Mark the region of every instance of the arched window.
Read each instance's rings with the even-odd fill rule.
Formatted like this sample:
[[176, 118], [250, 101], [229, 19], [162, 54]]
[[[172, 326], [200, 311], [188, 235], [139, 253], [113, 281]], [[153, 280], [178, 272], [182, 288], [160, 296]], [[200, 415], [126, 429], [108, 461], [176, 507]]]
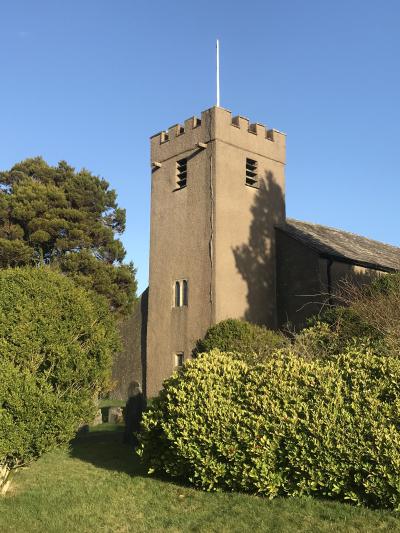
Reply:
[[182, 283], [182, 293], [183, 299], [182, 297], [183, 302], [183, 306], [187, 306], [188, 304], [188, 284], [187, 280], [183, 280]]
[[180, 307], [181, 305], [181, 290], [180, 283], [181, 282], [177, 281], [175, 283], [175, 307]]
[[179, 307], [188, 306], [188, 281], [184, 279], [183, 280], [179, 280], [175, 281], [174, 288], [174, 305], [175, 307]]

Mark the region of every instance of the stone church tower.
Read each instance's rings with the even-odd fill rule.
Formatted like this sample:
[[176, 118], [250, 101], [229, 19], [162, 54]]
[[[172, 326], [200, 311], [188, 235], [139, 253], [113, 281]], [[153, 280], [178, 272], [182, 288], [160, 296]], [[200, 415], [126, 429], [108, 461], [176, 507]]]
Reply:
[[308, 318], [334, 302], [344, 280], [361, 284], [368, 283], [377, 276], [400, 271], [400, 249], [347, 231], [285, 217], [285, 134], [251, 123], [243, 117], [232, 117], [229, 111], [217, 106], [202, 112], [201, 119], [193, 117], [151, 138], [152, 185], [151, 204], [151, 227], [149, 288], [139, 298], [132, 314], [121, 325], [124, 348], [114, 365], [113, 377], [118, 385], [113, 397], [125, 399], [131, 395], [130, 390], [140, 384], [147, 399], [156, 396], [166, 379], [191, 356], [196, 341], [203, 336], [210, 326], [226, 318], [239, 318], [275, 329], [287, 325], [296, 331], [305, 326]]
[[273, 328], [277, 325], [275, 246], [275, 226], [285, 222], [285, 206], [284, 197], [285, 135], [275, 130], [267, 130], [262, 124], [250, 124], [246, 118], [232, 117], [229, 111], [219, 107], [214, 107], [202, 113], [201, 119], [191, 118], [151, 138], [152, 177], [150, 263], [147, 339], [146, 393], [149, 398], [157, 394], [164, 379], [170, 376], [174, 368], [190, 357], [196, 340], [204, 335], [209, 326], [227, 318], [241, 318]]

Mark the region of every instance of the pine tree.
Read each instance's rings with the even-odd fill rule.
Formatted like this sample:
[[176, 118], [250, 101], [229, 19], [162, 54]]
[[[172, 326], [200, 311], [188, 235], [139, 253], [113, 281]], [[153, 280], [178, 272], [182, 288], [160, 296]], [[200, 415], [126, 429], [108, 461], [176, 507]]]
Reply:
[[12, 267], [33, 264], [49, 264], [75, 279], [78, 283], [107, 297], [113, 310], [120, 313], [128, 312], [135, 298], [137, 285], [135, 275], [136, 271], [132, 263], [123, 263], [126, 252], [118, 237], [125, 229], [126, 211], [118, 207], [116, 193], [105, 180], [84, 169], [77, 172], [63, 160], [56, 166], [50, 166], [40, 157], [23, 160], [7, 171], [0, 172], [0, 267]]

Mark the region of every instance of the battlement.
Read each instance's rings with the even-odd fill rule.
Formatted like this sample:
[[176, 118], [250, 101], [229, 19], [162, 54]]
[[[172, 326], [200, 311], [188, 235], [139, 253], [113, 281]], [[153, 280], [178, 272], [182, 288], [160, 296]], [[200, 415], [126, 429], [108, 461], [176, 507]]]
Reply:
[[151, 137], [151, 139], [155, 138], [159, 138], [159, 143], [164, 143], [174, 139], [179, 136], [185, 133], [197, 128], [201, 126], [201, 119], [195, 116], [185, 120], [184, 125], [178, 124], [171, 126], [168, 130], [162, 131], [155, 135]]
[[151, 141], [152, 159], [159, 161], [167, 159], [177, 153], [181, 153], [188, 150], [192, 150], [198, 143], [207, 143], [214, 140], [219, 140], [235, 144], [246, 150], [271, 153], [277, 151], [276, 159], [284, 159], [285, 141], [286, 135], [275, 129], [271, 129], [259, 123], [250, 123], [249, 119], [241, 116], [232, 116], [231, 111], [218, 107], [213, 107], [201, 113], [201, 118], [194, 116], [184, 121], [184, 124], [176, 124], [152, 136]]
[[274, 142], [277, 136], [286, 135], [275, 129], [269, 129], [261, 123], [250, 123], [249, 119], [240, 115], [232, 116], [232, 114], [229, 110], [222, 108], [216, 108], [214, 107], [202, 112], [202, 118], [193, 116], [184, 121], [184, 125], [180, 124], [175, 124], [167, 129], [156, 134], [150, 137], [153, 140], [158, 140], [161, 144], [174, 139], [201, 126], [203, 117], [216, 109], [223, 111], [229, 117], [231, 125], [253, 134], [263, 137], [267, 140]]

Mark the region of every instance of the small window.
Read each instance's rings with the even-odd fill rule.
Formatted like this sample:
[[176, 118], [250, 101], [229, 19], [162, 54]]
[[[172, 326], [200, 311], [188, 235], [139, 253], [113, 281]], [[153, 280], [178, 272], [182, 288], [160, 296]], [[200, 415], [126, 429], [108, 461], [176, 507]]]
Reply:
[[182, 188], [186, 187], [187, 183], [187, 158], [177, 161], [177, 184], [178, 188]]
[[175, 355], [175, 366], [178, 367], [178, 368], [183, 366], [184, 360], [184, 352], [177, 352]]
[[257, 176], [257, 165], [258, 167], [257, 161], [247, 158], [246, 159], [246, 185], [253, 186], [257, 186], [258, 177]]
[[187, 306], [188, 304], [188, 284], [187, 280], [183, 280], [182, 283], [182, 294], [183, 306]]
[[186, 280], [179, 280], [175, 282], [174, 289], [174, 305], [175, 307], [179, 307], [188, 306], [188, 281]]
[[178, 281], [176, 281], [175, 286], [175, 307], [180, 307], [181, 305], [181, 297], [180, 282]]

